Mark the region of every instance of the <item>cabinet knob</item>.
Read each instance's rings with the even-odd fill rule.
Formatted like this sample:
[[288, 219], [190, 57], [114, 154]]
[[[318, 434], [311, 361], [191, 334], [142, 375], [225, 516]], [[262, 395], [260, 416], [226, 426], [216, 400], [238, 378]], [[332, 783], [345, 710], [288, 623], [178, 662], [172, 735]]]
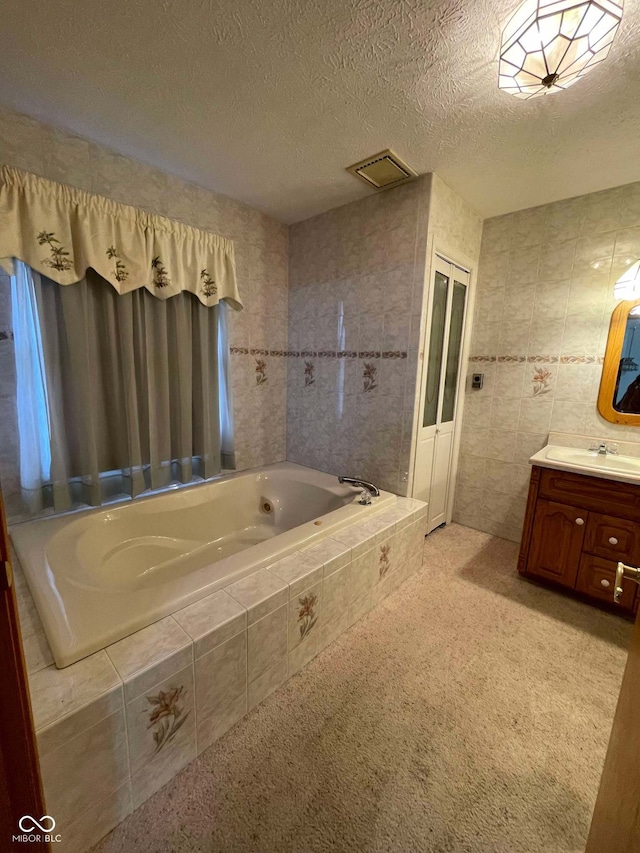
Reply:
[[579, 517], [577, 519], [576, 517], [575, 523], [580, 526], [584, 525], [584, 519], [583, 519]]
[[602, 587], [607, 588], [610, 586], [610, 581], [606, 579], [601, 579], [600, 583]]
[[617, 538], [612, 536], [608, 540], [611, 545], [616, 545], [618, 544], [618, 540]]

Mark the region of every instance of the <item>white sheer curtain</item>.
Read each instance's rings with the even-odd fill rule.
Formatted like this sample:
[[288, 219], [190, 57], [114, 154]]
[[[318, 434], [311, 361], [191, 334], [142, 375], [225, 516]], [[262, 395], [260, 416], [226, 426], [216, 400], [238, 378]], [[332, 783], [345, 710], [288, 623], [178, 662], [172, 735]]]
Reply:
[[59, 512], [80, 504], [98, 505], [116, 494], [137, 495], [146, 490], [218, 475], [223, 468], [234, 468], [226, 306], [205, 307], [191, 293], [179, 293], [167, 300], [158, 300], [143, 288], [121, 296], [94, 270], [88, 270], [85, 279], [71, 286], [61, 286], [16, 260], [12, 285], [23, 500], [32, 513], [48, 506]]
[[12, 318], [16, 367], [17, 391], [17, 408], [20, 454], [20, 476], [23, 500], [30, 512], [38, 512], [42, 507], [42, 490], [44, 485], [50, 481], [51, 463], [49, 411], [43, 351], [33, 273], [29, 267], [20, 261], [15, 261], [11, 284]]

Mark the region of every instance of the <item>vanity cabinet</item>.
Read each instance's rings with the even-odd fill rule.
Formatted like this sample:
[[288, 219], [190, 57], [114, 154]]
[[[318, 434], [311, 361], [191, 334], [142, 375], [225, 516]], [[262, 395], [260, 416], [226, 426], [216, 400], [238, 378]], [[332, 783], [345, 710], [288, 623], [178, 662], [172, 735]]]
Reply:
[[[640, 486], [578, 474], [533, 466], [518, 566], [519, 572], [524, 576], [541, 579], [575, 591], [596, 601], [613, 605], [616, 565], [619, 560], [632, 565], [640, 565]], [[630, 614], [637, 609], [636, 592], [637, 584], [625, 579], [619, 610]]]

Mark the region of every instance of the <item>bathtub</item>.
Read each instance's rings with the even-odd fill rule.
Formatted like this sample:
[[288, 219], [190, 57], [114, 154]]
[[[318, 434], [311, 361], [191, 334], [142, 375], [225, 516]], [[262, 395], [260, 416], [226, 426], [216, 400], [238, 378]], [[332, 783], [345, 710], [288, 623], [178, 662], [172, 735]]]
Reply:
[[359, 490], [339, 484], [337, 478], [293, 463], [280, 463], [96, 510], [83, 510], [49, 519], [13, 525], [11, 535], [36, 605], [57, 667], [65, 667], [88, 655], [357, 520], [362, 520], [394, 502], [396, 496], [383, 491], [368, 507], [358, 503]]

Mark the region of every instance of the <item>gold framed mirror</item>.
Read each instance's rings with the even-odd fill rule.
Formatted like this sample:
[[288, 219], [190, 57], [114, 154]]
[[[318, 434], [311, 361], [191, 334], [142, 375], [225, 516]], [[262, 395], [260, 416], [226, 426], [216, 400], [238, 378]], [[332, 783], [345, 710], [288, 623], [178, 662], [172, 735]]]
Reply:
[[622, 301], [612, 313], [597, 403], [598, 412], [607, 421], [618, 424], [640, 426], [640, 300]]

